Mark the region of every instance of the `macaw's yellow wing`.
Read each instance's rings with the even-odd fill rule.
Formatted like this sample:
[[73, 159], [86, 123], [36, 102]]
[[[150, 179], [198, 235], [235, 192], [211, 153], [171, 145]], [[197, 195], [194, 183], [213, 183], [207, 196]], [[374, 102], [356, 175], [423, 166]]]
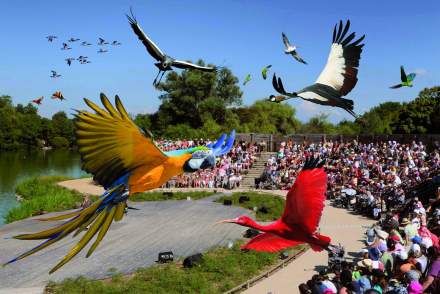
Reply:
[[77, 142], [83, 163], [83, 169], [94, 175], [94, 180], [105, 187], [110, 187], [116, 180], [139, 167], [144, 169], [153, 168], [163, 163], [168, 158], [154, 143], [150, 137], [142, 132], [131, 119], [124, 108], [118, 96], [115, 97], [116, 110], [103, 93], [100, 97], [105, 110], [101, 108], [89, 100], [84, 98], [86, 104], [96, 112], [92, 113], [85, 111], [78, 111], [76, 123], [75, 121]]

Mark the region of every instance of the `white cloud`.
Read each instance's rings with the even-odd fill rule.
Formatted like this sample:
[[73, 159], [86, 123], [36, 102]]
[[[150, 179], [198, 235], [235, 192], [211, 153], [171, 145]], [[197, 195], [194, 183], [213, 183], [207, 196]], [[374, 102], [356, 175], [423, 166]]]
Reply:
[[413, 72], [420, 76], [426, 75], [428, 72], [426, 69], [420, 68], [418, 68], [413, 71]]

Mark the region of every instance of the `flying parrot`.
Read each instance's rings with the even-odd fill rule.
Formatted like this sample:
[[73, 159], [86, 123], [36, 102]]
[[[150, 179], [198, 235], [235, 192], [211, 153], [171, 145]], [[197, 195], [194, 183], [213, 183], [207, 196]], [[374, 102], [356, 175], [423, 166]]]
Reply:
[[251, 75], [249, 74], [247, 74], [243, 82], [243, 86], [245, 86], [251, 79]]
[[415, 73], [411, 73], [407, 75], [406, 74], [403, 66], [400, 67], [401, 75], [401, 83], [390, 87], [392, 89], [394, 89], [402, 87], [413, 87], [413, 81], [416, 76], [416, 74]]
[[262, 75], [264, 80], [266, 80], [267, 76], [267, 74], [269, 70], [272, 66], [273, 65], [269, 65], [265, 66], [262, 70]]
[[53, 273], [69, 261], [85, 247], [97, 233], [97, 238], [88, 250], [86, 257], [90, 256], [97, 247], [104, 237], [113, 221], [120, 221], [123, 217], [128, 199], [136, 193], [150, 190], [161, 186], [172, 177], [187, 172], [194, 172], [198, 170], [215, 167], [217, 156], [221, 156], [229, 151], [235, 141], [235, 131], [231, 132], [228, 139], [224, 133], [214, 144], [166, 152], [161, 151], [146, 132], [138, 128], [124, 108], [118, 96], [114, 97], [116, 109], [109, 101], [105, 95], [101, 93], [101, 101], [105, 109], [98, 106], [89, 100], [84, 98], [86, 104], [96, 113], [85, 111], [77, 111], [75, 123], [77, 142], [82, 160], [82, 169], [94, 175], [94, 180], [105, 188], [105, 192], [89, 207], [58, 216], [41, 219], [47, 221], [67, 219], [63, 224], [41, 232], [20, 235], [13, 237], [22, 240], [33, 240], [40, 239], [45, 241], [28, 251], [9, 261], [5, 265], [22, 259], [47, 247], [74, 232], [74, 236], [87, 229], [81, 239], [57, 265], [51, 269], [49, 273]]

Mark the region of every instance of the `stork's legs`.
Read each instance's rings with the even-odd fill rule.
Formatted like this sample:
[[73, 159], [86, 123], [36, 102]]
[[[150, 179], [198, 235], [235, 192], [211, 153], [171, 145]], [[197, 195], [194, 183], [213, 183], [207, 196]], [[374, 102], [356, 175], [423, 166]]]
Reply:
[[157, 82], [157, 80], [161, 72], [160, 68], [153, 82], [153, 84], [155, 87], [158, 83]]
[[160, 83], [165, 73], [165, 71], [163, 71], [161, 76], [158, 82], [158, 85]]

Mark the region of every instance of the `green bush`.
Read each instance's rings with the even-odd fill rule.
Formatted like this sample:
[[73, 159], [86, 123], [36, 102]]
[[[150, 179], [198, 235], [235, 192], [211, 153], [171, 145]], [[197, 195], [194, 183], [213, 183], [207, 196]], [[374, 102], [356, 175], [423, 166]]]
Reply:
[[[281, 217], [284, 210], [285, 201], [283, 198], [273, 194], [252, 192], [238, 192], [233, 194], [230, 196], [224, 196], [217, 200], [217, 202], [222, 202], [226, 199], [232, 200], [232, 204], [238, 206], [252, 210], [257, 206], [256, 219], [259, 221], [272, 221], [277, 219]], [[239, 203], [240, 196], [248, 196], [250, 200], [242, 203]], [[266, 213], [261, 212], [260, 210], [264, 206], [268, 212]]]
[[204, 198], [215, 194], [214, 192], [204, 191], [196, 191], [192, 192], [174, 192], [169, 196], [163, 192], [150, 192], [138, 193], [134, 195], [129, 199], [134, 202], [149, 201], [154, 201], [177, 200], [186, 200], [189, 195], [192, 200], [196, 200]]
[[51, 145], [55, 148], [65, 148], [69, 147], [69, 142], [66, 138], [57, 136], [50, 140]]

